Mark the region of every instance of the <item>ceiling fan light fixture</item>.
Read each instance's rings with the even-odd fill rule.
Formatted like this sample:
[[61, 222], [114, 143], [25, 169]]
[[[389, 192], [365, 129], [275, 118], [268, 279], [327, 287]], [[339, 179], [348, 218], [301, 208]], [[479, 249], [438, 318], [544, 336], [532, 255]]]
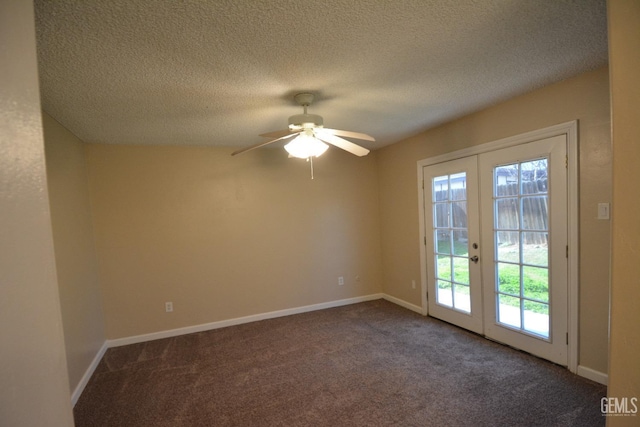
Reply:
[[289, 140], [290, 142], [284, 147], [291, 157], [301, 158], [310, 160], [323, 154], [328, 148], [327, 143], [358, 156], [366, 156], [370, 151], [341, 137], [345, 137], [375, 142], [375, 139], [369, 135], [357, 132], [324, 128], [322, 116], [307, 113], [307, 108], [314, 99], [314, 95], [310, 93], [299, 93], [294, 97], [296, 102], [303, 107], [303, 114], [294, 115], [289, 117], [289, 125], [287, 129], [261, 134], [260, 136], [271, 138], [271, 140], [250, 146], [236, 151], [230, 154], [234, 156], [278, 141]]
[[324, 153], [328, 149], [328, 145], [318, 139], [311, 133], [304, 132], [299, 135], [290, 142], [284, 146], [285, 150], [293, 157], [304, 159], [307, 159], [311, 157], [318, 157]]

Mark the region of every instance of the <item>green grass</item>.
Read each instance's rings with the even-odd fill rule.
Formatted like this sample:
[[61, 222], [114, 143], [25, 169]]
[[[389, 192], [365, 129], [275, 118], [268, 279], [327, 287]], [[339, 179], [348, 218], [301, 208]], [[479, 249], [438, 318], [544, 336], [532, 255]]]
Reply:
[[[527, 300], [532, 299], [548, 304], [548, 270], [544, 268], [523, 267], [523, 285], [521, 290], [520, 283], [520, 267], [516, 265], [500, 263], [498, 269], [498, 290], [503, 293], [520, 297], [525, 297], [524, 304], [525, 310], [529, 310], [537, 313], [548, 314], [547, 307], [538, 303]], [[519, 307], [519, 300], [509, 300], [509, 305]]]
[[[549, 300], [548, 275], [548, 269], [535, 267], [523, 266], [523, 272], [522, 295], [520, 285], [520, 266], [512, 264], [500, 263], [498, 270], [499, 291], [513, 296], [528, 298], [524, 302], [524, 309], [543, 314], [548, 314], [548, 306], [532, 301], [527, 300], [532, 299], [547, 304]], [[531, 245], [526, 248], [527, 262], [531, 264], [543, 265], [547, 265], [548, 255], [547, 247]], [[504, 246], [498, 248], [499, 256], [502, 259], [512, 259], [514, 252], [517, 260], [517, 246]], [[511, 299], [513, 306], [518, 306], [520, 301]]]
[[[468, 244], [465, 242], [454, 241], [454, 254], [462, 256], [468, 256]], [[437, 244], [438, 246], [438, 252], [442, 254], [447, 254], [451, 253], [451, 245], [449, 239], [444, 240], [439, 240]]]
[[[523, 277], [522, 290], [520, 284], [520, 266], [516, 264], [499, 263], [498, 274], [498, 288], [500, 292], [518, 297], [525, 297], [524, 306], [525, 310], [548, 315], [548, 303], [549, 299], [548, 278], [548, 269], [535, 267], [523, 266]], [[447, 256], [440, 256], [437, 261], [438, 279], [467, 284], [469, 283], [468, 254], [466, 243], [454, 242], [454, 251], [461, 257], [454, 257], [453, 281], [451, 275], [451, 258]], [[527, 248], [528, 262], [545, 266], [547, 258], [547, 249], [543, 247], [537, 248]], [[508, 259], [503, 255], [509, 251], [513, 252], [513, 247], [504, 246], [498, 249], [501, 259]], [[439, 243], [440, 252], [449, 252], [449, 241], [443, 241]], [[519, 299], [508, 299], [512, 306], [519, 307]], [[532, 301], [528, 299], [539, 301], [539, 302]]]
[[[454, 241], [453, 253], [454, 255], [453, 276], [453, 281], [464, 284], [469, 284], [468, 257], [468, 244], [465, 242]], [[438, 278], [445, 280], [452, 280], [451, 273], [450, 255], [439, 255], [437, 263]], [[438, 241], [438, 251], [442, 254], [447, 254], [451, 253], [451, 245], [449, 239]]]

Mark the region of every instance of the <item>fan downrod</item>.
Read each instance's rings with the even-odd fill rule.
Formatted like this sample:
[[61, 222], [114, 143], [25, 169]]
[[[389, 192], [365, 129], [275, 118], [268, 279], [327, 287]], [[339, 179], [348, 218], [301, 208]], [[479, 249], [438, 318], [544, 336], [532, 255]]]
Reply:
[[294, 115], [289, 117], [289, 128], [292, 130], [317, 128], [323, 126], [323, 119], [321, 116], [307, 113], [307, 107], [314, 101], [314, 95], [311, 93], [299, 93], [294, 96], [294, 100], [303, 107], [303, 114]]

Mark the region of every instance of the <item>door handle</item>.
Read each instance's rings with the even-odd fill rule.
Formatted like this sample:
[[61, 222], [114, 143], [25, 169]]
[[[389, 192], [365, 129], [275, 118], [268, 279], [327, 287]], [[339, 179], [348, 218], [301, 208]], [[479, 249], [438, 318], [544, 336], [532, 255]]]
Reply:
[[470, 260], [471, 261], [477, 264], [479, 260], [479, 257], [476, 255], [473, 256], [469, 258]]

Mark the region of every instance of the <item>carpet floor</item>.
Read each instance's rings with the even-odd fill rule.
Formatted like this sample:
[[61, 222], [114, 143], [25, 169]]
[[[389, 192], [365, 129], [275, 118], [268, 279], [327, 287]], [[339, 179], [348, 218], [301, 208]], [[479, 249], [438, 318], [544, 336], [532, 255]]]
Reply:
[[384, 300], [368, 302], [108, 349], [74, 408], [76, 426], [411, 426], [604, 426], [605, 419], [600, 412], [600, 399], [606, 395], [606, 387], [573, 374], [566, 369], [488, 340], [443, 322], [417, 314]]

